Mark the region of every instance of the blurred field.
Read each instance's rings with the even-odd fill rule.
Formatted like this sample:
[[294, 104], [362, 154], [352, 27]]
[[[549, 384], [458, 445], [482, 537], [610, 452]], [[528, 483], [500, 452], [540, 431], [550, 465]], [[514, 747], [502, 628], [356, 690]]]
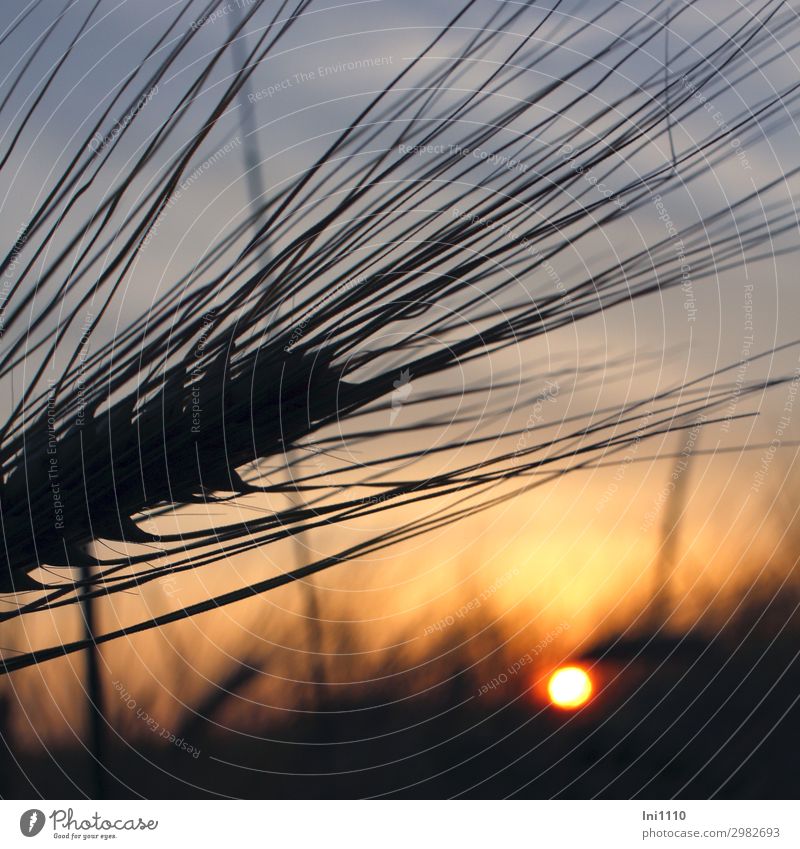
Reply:
[[[238, 638], [236, 660], [214, 642], [213, 676], [202, 673], [199, 658], [209, 657], [200, 632], [157, 654], [113, 666], [109, 678], [136, 682], [121, 694], [112, 684], [107, 691], [106, 795], [160, 797], [230, 796], [256, 798], [402, 796], [673, 798], [794, 798], [800, 791], [796, 762], [800, 708], [800, 582], [796, 565], [798, 536], [792, 521], [784, 521], [780, 534], [772, 527], [773, 551], [768, 563], [747, 562], [725, 592], [696, 599], [694, 619], [674, 617], [656, 633], [646, 616], [619, 612], [595, 630], [555, 618], [530, 618], [516, 633], [501, 613], [519, 576], [496, 572], [495, 585], [468, 580], [459, 593], [463, 601], [438, 620], [407, 614], [392, 646], [370, 643], [376, 625], [327, 621], [322, 613], [329, 595], [309, 584], [294, 596], [294, 647], [272, 628], [270, 646], [257, 635]], [[80, 741], [80, 719], [73, 732], [47, 738], [48, 721], [38, 720], [42, 738], [4, 747], [0, 772], [3, 797], [73, 797], [91, 790], [90, 760]], [[565, 660], [581, 660], [591, 672], [597, 691], [587, 706], [573, 713], [548, 706], [543, 689], [549, 671]], [[38, 700], [47, 701], [47, 687], [30, 676], [17, 693], [7, 687], [4, 699], [6, 729], [21, 711], [35, 718]]]

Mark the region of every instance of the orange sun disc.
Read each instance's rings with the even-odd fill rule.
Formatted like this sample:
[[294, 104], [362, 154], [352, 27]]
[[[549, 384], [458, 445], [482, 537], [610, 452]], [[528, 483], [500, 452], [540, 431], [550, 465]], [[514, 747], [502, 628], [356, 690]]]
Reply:
[[591, 678], [585, 670], [577, 666], [568, 666], [557, 669], [551, 676], [548, 682], [548, 695], [553, 705], [563, 709], [575, 709], [581, 707], [589, 700], [593, 690]]

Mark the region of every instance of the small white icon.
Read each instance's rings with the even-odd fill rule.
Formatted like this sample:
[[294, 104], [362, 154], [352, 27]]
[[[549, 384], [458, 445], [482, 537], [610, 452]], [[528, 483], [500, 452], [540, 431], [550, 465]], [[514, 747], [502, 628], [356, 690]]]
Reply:
[[31, 809], [24, 812], [20, 819], [20, 829], [23, 835], [31, 837], [39, 834], [43, 829], [45, 821], [44, 813], [38, 809]]
[[394, 389], [392, 393], [391, 400], [390, 425], [394, 424], [403, 406], [412, 392], [412, 387], [410, 371], [407, 368], [401, 371], [399, 379], [393, 382]]

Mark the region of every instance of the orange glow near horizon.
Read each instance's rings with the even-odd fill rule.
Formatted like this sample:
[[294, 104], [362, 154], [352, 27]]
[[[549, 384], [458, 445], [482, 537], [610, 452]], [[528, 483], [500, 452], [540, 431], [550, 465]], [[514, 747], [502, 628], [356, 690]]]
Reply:
[[592, 682], [589, 675], [582, 667], [574, 666], [560, 667], [550, 676], [547, 688], [549, 699], [554, 706], [567, 710], [572, 710], [582, 707], [590, 699], [593, 689]]

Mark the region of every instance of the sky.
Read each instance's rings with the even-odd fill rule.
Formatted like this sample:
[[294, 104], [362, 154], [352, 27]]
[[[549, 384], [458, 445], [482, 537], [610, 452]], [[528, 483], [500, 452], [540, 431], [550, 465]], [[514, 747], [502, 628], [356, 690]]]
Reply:
[[[752, 420], [666, 436], [610, 458], [602, 467], [565, 477], [456, 528], [449, 528], [317, 578], [331, 621], [346, 620], [366, 643], [412, 643], [427, 626], [451, 614], [455, 601], [488, 592], [503, 631], [573, 622], [570, 640], [613, 626], [647, 604], [675, 464], [656, 455], [692, 447], [711, 453], [691, 462], [675, 590], [688, 620], [697, 615], [699, 599], [725, 585], [730, 589], [774, 548], [775, 500], [791, 502], [795, 453], [794, 383], [735, 407], [760, 413]], [[255, 71], [250, 86], [254, 132], [249, 137], [238, 106], [230, 112], [196, 154], [187, 183], [139, 256], [97, 339], [111, 339], [246, 213], [249, 195], [241, 157], [251, 139], [261, 161], [259, 175], [266, 195], [280, 190], [431, 38], [460, 5], [455, 2], [368, 0], [356, 3], [315, 3], [286, 41]], [[576, 409], [603, 405], [740, 360], [743, 350], [762, 351], [795, 338], [799, 298], [793, 257], [779, 255], [784, 245], [797, 243], [796, 228], [769, 246], [762, 258], [745, 246], [741, 261], [693, 286], [626, 304], [505, 355], [494, 366], [509, 368], [535, 390], [546, 387], [556, 361], [579, 363], [604, 358], [614, 364], [580, 389], [543, 402], [544, 427], [558, 428], [561, 419]], [[136, 116], [135, 125], [113, 153], [113, 163], [78, 206], [89, 213], [172, 108], [189, 80], [243, 12], [232, 2], [201, 24], [201, 3], [103, 2], [77, 51], [66, 63], [21, 135], [0, 179], [0, 227], [6, 248], [108, 101], [173, 15], [184, 9], [183, 25], [199, 29], [197, 38]], [[788, 101], [786, 113], [732, 138], [729, 154], [665, 200], [574, 246], [558, 259], [557, 274], [567, 280], [601, 266], [637, 245], [651, 245], [673, 223], [678, 228], [785, 174], [797, 164], [797, 132]], [[61, 7], [50, 1], [35, 6], [0, 52], [0, 87], [13, 113], [31, 102], [90, 6], [82, 0], [68, 4], [61, 24], [37, 52], [35, 46]], [[704, 139], [797, 78], [797, 49], [789, 34], [777, 30], [766, 52], [771, 58], [748, 77], [731, 76], [729, 91], [673, 129], [672, 142], [680, 151]], [[591, 104], [601, 107], [663, 66], [664, 57], [688, 47], [688, 56], [701, 55], [750, 13], [722, 22], [739, 5], [699, 1], [671, 24], [668, 39], [654, 42], [610, 75]], [[630, 20], [632, 7], [620, 2], [615, 10], [502, 93], [503, 104], [524, 96], [562, 74]], [[295, 548], [288, 545], [238, 558], [234, 565], [244, 579], [283, 568], [289, 558], [320, 556], [373, 526], [312, 533]], [[126, 621], [145, 606], [162, 610], [207, 592], [206, 579], [183, 578], [159, 595], [122, 600], [107, 620]], [[535, 4], [475, 67], [464, 70], [464, 88], [511, 50], [549, 5]], [[566, 2], [544, 22], [537, 36], [543, 46], [603, 7], [600, 2]], [[621, 156], [613, 180], [622, 180], [672, 156], [664, 134], [636, 157]], [[472, 14], [425, 59], [448, 55], [498, 7], [494, 0], [479, 0]], [[796, 350], [734, 370], [728, 379], [793, 373], [800, 363]], [[208, 103], [234, 71], [228, 55], [208, 78], [186, 126], [199, 125]], [[286, 590], [265, 601], [271, 615], [288, 624], [303, 616], [304, 596]], [[214, 615], [213, 635], [246, 630], [256, 604]], [[5, 380], [6, 407], [30, 374], [23, 367]], [[535, 294], [553, 283], [546, 274], [519, 283], [521, 292]], [[793, 199], [795, 179], [780, 183], [765, 203]], [[526, 422], [532, 411], [524, 406], [509, 412], [509, 426]], [[252, 46], [265, 15], [259, 12], [243, 41]], [[0, 150], [5, 150], [22, 112], [0, 134]], [[588, 87], [599, 72], [595, 66], [573, 82]], [[160, 178], [156, 162], [142, 178], [142, 187]], [[12, 91], [7, 84], [29, 60], [24, 76]], [[578, 111], [563, 116], [577, 126], [587, 115]], [[543, 112], [564, 106], [557, 100], [540, 104]], [[713, 31], [701, 42], [696, 35], [707, 25]], [[379, 522], [396, 523], [393, 514], [381, 514]], [[518, 145], [547, 143], [521, 137]], [[294, 640], [289, 625], [280, 639]], [[64, 239], [54, 237], [52, 256]], [[767, 447], [745, 452], [753, 442]], [[29, 6], [14, 2], [21, 15]]]

